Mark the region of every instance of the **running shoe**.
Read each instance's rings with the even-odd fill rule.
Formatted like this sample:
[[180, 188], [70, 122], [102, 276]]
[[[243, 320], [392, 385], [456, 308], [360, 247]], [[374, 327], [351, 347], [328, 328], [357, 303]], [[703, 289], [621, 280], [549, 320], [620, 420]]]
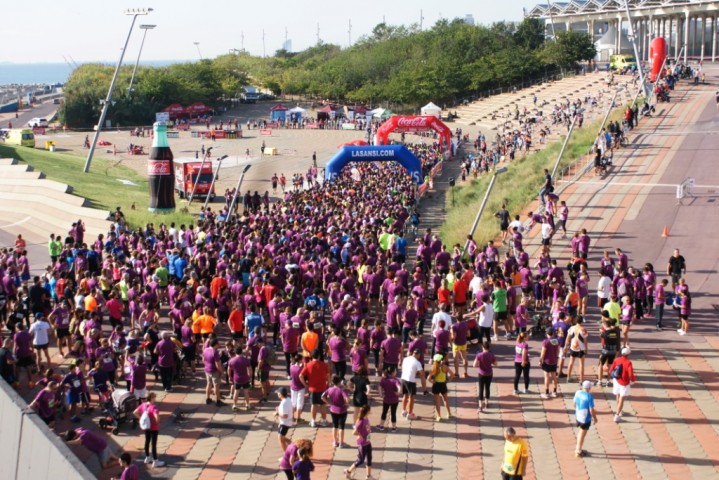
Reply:
[[544, 400], [551, 398], [546, 393], [542, 393], [541, 395], [540, 393], [540, 398]]
[[614, 417], [614, 421], [615, 423], [619, 423], [621, 420], [621, 416], [619, 414], [615, 414]]
[[519, 395], [520, 393], [521, 392], [517, 389], [514, 389], [513, 392], [514, 395]]
[[408, 412], [404, 410], [401, 412], [401, 416], [404, 418], [407, 418], [408, 414]]
[[167, 464], [163, 461], [159, 460], [155, 460], [152, 465], [153, 468], [160, 468], [165, 466]]
[[410, 420], [415, 420], [419, 418], [413, 413], [410, 413], [407, 415], [407, 419]]
[[558, 393], [555, 391], [551, 393], [551, 398], [556, 398], [558, 397]]
[[442, 419], [441, 416], [437, 415], [435, 417], [435, 421], [440, 422], [441, 422]]
[[383, 425], [379, 425], [376, 427], [378, 431], [384, 432], [385, 431], [385, 427]]

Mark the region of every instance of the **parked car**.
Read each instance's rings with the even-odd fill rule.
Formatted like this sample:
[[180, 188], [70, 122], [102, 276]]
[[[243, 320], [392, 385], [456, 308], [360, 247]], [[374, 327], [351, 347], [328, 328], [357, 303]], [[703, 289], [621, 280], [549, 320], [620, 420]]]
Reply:
[[44, 118], [43, 118], [36, 117], [31, 119], [28, 123], [28, 127], [33, 128], [47, 128], [48, 126], [48, 121]]

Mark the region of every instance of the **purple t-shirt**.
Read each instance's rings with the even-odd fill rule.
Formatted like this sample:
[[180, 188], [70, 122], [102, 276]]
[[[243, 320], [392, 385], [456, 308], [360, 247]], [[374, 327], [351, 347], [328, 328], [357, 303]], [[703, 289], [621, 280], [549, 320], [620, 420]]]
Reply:
[[343, 389], [337, 386], [333, 386], [326, 390], [324, 394], [327, 400], [329, 407], [331, 413], [339, 414], [347, 412], [348, 408], [348, 402], [347, 395]]
[[369, 438], [371, 430], [369, 419], [366, 417], [359, 421], [355, 428], [358, 434], [359, 434], [356, 439], [356, 446], [363, 446], [367, 445], [371, 443]]
[[267, 372], [271, 370], [272, 366], [269, 361], [270, 348], [273, 348], [266, 345], [263, 345], [259, 352], [258, 357], [258, 363], [262, 363], [261, 370]]
[[174, 354], [175, 348], [175, 343], [171, 340], [163, 339], [157, 344], [156, 349], [158, 356], [158, 365], [161, 367], [173, 367], [175, 364]]
[[250, 375], [249, 373], [250, 363], [249, 359], [241, 355], [237, 355], [229, 360], [228, 365], [232, 372], [233, 383], [240, 385], [246, 384], [250, 382]]
[[284, 470], [291, 470], [292, 466], [291, 459], [297, 455], [298, 447], [295, 443], [291, 443], [286, 449], [280, 461], [279, 469]]
[[204, 371], [211, 374], [217, 372], [217, 368], [216, 364], [220, 361], [220, 355], [218, 351], [212, 347], [208, 347], [204, 349], [203, 353]]
[[333, 336], [328, 342], [330, 350], [332, 362], [339, 362], [346, 361], [347, 351], [347, 341], [341, 337], [337, 336]]
[[548, 365], [557, 365], [560, 346], [560, 341], [555, 337], [547, 338], [543, 341], [542, 346], [546, 350], [544, 358], [544, 363]]
[[352, 364], [352, 371], [357, 372], [361, 366], [365, 366], [365, 361], [367, 357], [367, 352], [365, 348], [361, 345], [357, 348], [355, 348], [351, 351], [350, 356]]
[[466, 322], [462, 321], [463, 322], [458, 322], [453, 324], [451, 328], [454, 334], [454, 338], [453, 343], [458, 346], [467, 345], [467, 340], [468, 328]]
[[78, 436], [82, 445], [89, 450], [95, 453], [99, 454], [103, 452], [107, 447], [107, 443], [106, 439], [83, 427], [75, 428], [75, 432]]
[[384, 352], [384, 363], [395, 365], [398, 365], [400, 357], [401, 349], [401, 340], [394, 337], [390, 337], [382, 342], [381, 347]]
[[310, 475], [313, 470], [314, 472], [314, 466], [312, 462], [308, 460], [306, 461], [298, 460], [293, 465], [292, 469], [295, 475], [295, 480], [310, 480]]
[[399, 401], [399, 396], [398, 389], [401, 385], [399, 380], [395, 377], [383, 377], [380, 381], [380, 387], [383, 393], [383, 403], [388, 404], [397, 404]]
[[281, 332], [282, 345], [283, 347], [283, 352], [293, 353], [297, 353], [300, 336], [300, 331], [293, 327], [285, 327]]
[[447, 352], [448, 350], [450, 336], [450, 332], [444, 329], [439, 329], [434, 333], [435, 341], [435, 347], [436, 351], [441, 353], [443, 352]]
[[304, 366], [294, 364], [290, 366], [290, 387], [292, 391], [299, 391], [304, 389], [305, 387], [300, 379], [300, 374]]
[[19, 358], [28, 357], [32, 356], [32, 336], [25, 330], [18, 332], [14, 335], [15, 349], [15, 355]]
[[137, 465], [131, 464], [122, 471], [120, 478], [120, 480], [139, 480], [139, 469]]
[[56, 398], [56, 394], [52, 392], [43, 389], [39, 391], [34, 400], [37, 406], [37, 410], [38, 414], [41, 418], [47, 418], [51, 417], [54, 413]]
[[495, 357], [493, 353], [488, 351], [483, 351], [477, 356], [477, 360], [479, 372], [480, 376], [493, 376], [493, 364], [495, 361]]
[[515, 357], [514, 361], [517, 363], [522, 363], [523, 359], [524, 352], [527, 351], [527, 358], [529, 358], [528, 355], [528, 344], [525, 342], [518, 342], [515, 346]]
[[527, 325], [528, 308], [521, 304], [516, 307], [515, 314], [515, 321], [517, 327], [526, 327]]

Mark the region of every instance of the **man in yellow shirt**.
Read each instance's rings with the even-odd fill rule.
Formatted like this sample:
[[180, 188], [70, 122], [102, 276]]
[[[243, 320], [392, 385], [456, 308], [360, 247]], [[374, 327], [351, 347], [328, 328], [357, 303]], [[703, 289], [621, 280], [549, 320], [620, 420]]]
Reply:
[[608, 311], [609, 317], [613, 319], [617, 323], [621, 314], [621, 307], [617, 300], [617, 295], [613, 292], [610, 297], [610, 301], [605, 304], [603, 310]]
[[528, 444], [526, 440], [518, 437], [513, 427], [507, 427], [504, 431], [505, 444], [504, 449], [504, 458], [502, 468], [502, 480], [522, 480], [525, 473], [529, 455]]

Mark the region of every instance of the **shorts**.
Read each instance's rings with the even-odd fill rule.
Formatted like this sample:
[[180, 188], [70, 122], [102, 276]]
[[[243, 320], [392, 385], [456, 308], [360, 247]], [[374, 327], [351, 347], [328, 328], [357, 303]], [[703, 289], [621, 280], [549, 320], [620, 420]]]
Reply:
[[194, 345], [192, 346], [183, 346], [182, 351], [185, 363], [193, 363], [195, 359], [196, 355], [196, 349]]
[[304, 405], [305, 393], [305, 388], [300, 390], [291, 390], [291, 402], [294, 410], [302, 410]]
[[369, 298], [374, 300], [379, 299], [379, 294], [370, 293], [369, 296]]
[[347, 415], [347, 411], [342, 413], [331, 413], [332, 422], [333, 428], [340, 430], [344, 430], [346, 423]]
[[606, 353], [601, 353], [599, 357], [599, 359], [600, 365], [604, 365], [608, 364], [611, 365], [614, 361], [616, 354], [616, 352], [608, 352]]
[[251, 386], [249, 382], [247, 383], [234, 383], [235, 392], [236, 391], [242, 390], [246, 390], [250, 389]]
[[631, 387], [630, 385], [621, 385], [617, 380], [613, 380], [613, 393], [615, 396], [628, 397], [630, 393]]
[[103, 466], [107, 464], [110, 459], [111, 459], [112, 453], [109, 446], [98, 453], [97, 454], [100, 461], [101, 466]]
[[630, 320], [619, 320], [619, 324], [623, 326], [630, 326], [631, 322]]
[[585, 351], [582, 350], [578, 351], [570, 350], [569, 353], [571, 357], [576, 358], [583, 358], [585, 355]]
[[398, 368], [398, 365], [396, 364], [385, 362], [383, 362], [383, 369], [391, 369], [396, 372]]
[[206, 378], [208, 385], [213, 386], [219, 386], [220, 382], [220, 376], [219, 372], [213, 372], [211, 373], [205, 372]]
[[467, 350], [467, 344], [461, 345], [452, 344], [452, 351], [455, 352], [466, 352]]
[[34, 363], [34, 358], [31, 356], [25, 356], [23, 357], [18, 357], [16, 363], [17, 367], [28, 367], [33, 365]]
[[278, 427], [278, 434], [282, 437], [286, 437], [287, 434], [290, 428], [290, 426], [280, 424]]
[[556, 373], [557, 371], [557, 366], [556, 364], [552, 365], [544, 363], [543, 362], [541, 367], [544, 372], [551, 373]]
[[260, 370], [259, 374], [259, 378], [260, 382], [268, 382], [269, 380], [269, 373], [271, 372], [264, 370]]
[[235, 340], [239, 340], [244, 339], [244, 331], [237, 331], [235, 332], [231, 332], [231, 338]]
[[679, 319], [686, 321], [688, 321], [689, 317], [689, 315], [685, 314], [679, 314]]
[[144, 388], [140, 389], [135, 389], [132, 393], [139, 399], [143, 399], [147, 398], [148, 393], [147, 388]]
[[310, 392], [310, 397], [311, 405], [323, 405], [324, 403], [322, 399], [322, 396], [324, 392]]
[[33, 345], [33, 348], [36, 350], [40, 350], [47, 349], [49, 344], [47, 343], [39, 345]]
[[41, 420], [47, 425], [48, 425], [55, 420], [55, 419], [54, 415], [49, 415], [51, 416], [45, 417], [40, 416]]
[[464, 308], [466, 306], [466, 302], [455, 302], [454, 305], [455, 308]]
[[541, 243], [542, 245], [546, 246], [551, 245], [551, 238], [542, 238]]
[[448, 390], [446, 382], [435, 382], [432, 386], [432, 393], [435, 394], [444, 395], [448, 393]]
[[497, 322], [502, 322], [506, 320], [507, 320], [507, 311], [502, 311], [504, 312], [495, 312], [494, 321]]
[[66, 400], [67, 404], [72, 405], [74, 405], [80, 403], [80, 393], [72, 390], [69, 390], [66, 395]]
[[226, 310], [218, 310], [218, 312], [217, 319], [219, 323], [226, 324], [228, 321], [230, 312]]
[[576, 423], [577, 427], [585, 431], [588, 431], [591, 425], [591, 420], [590, 422], [584, 423], [578, 422]]
[[58, 339], [63, 338], [70, 337], [69, 328], [59, 328], [57, 329], [56, 330], [56, 335]]
[[671, 275], [672, 283], [674, 284], [678, 284], [681, 277], [681, 274], [676, 274], [672, 273]]
[[521, 290], [525, 296], [531, 297], [533, 293], [533, 287], [529, 286], [525, 287], [521, 287]]
[[417, 386], [416, 382], [410, 382], [405, 380], [401, 380], [402, 392], [405, 395], [416, 395], [417, 388], [415, 387]]

